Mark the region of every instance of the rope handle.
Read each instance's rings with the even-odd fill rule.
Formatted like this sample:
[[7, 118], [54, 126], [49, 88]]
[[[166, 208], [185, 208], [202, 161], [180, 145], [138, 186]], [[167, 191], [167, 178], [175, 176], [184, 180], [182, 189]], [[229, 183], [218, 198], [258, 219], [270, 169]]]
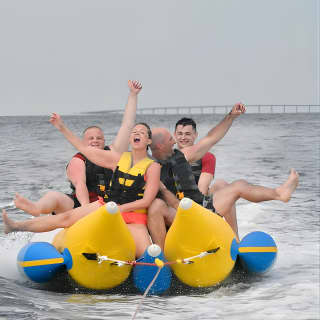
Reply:
[[178, 259], [174, 261], [171, 261], [165, 262], [157, 258], [155, 259], [155, 263], [153, 263], [139, 262], [138, 260], [130, 261], [126, 261], [109, 258], [108, 256], [101, 256], [97, 253], [97, 260], [100, 265], [103, 261], [108, 261], [112, 262], [111, 265], [121, 266], [126, 265], [130, 265], [134, 266], [137, 265], [152, 266], [156, 266], [160, 267], [160, 264], [163, 268], [163, 266], [175, 264], [190, 264], [194, 263], [193, 259], [200, 258], [202, 258], [210, 254], [213, 254], [217, 252], [220, 248], [221, 247], [217, 247], [217, 248], [205, 251], [200, 253], [200, 254], [187, 258], [182, 259]]

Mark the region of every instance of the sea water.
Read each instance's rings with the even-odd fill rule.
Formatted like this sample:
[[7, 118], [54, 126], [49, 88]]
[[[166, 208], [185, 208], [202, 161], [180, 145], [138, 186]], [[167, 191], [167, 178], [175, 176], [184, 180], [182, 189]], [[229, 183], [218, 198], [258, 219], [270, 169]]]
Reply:
[[[275, 188], [287, 179], [290, 168], [294, 168], [300, 173], [300, 183], [289, 204], [276, 201], [255, 204], [240, 199], [237, 203], [237, 210], [240, 238], [255, 230], [267, 232], [275, 239], [279, 250], [275, 266], [267, 273], [249, 280], [239, 281], [218, 288], [209, 293], [183, 294], [148, 297], [144, 300], [136, 319], [269, 319], [320, 319], [319, 297], [320, 171], [320, 113], [304, 113], [284, 114], [245, 114], [237, 119], [225, 137], [211, 150], [217, 158], [215, 179], [222, 178], [230, 182], [239, 179], [245, 179], [251, 183]], [[20, 221], [29, 217], [15, 208], [13, 202], [15, 191], [34, 201], [50, 190], [70, 191], [65, 174], [65, 166], [76, 151], [51, 124], [46, 116], [30, 117], [0, 117], [0, 207], [6, 209], [10, 217]], [[142, 295], [100, 294], [88, 294], [47, 290], [32, 285], [25, 280], [16, 268], [16, 256], [19, 250], [31, 237], [31, 233], [16, 233], [8, 235], [3, 234], [3, 224], [0, 217], [0, 319], [131, 319]], [[88, 125], [100, 125], [104, 130], [108, 142], [112, 141], [121, 122], [121, 115], [104, 113], [64, 116], [65, 123], [79, 135]], [[175, 122], [184, 115], [138, 115], [137, 120], [149, 123], [151, 127], [164, 126], [173, 131]], [[223, 115], [193, 115], [198, 125], [199, 137], [203, 136], [222, 119]]]

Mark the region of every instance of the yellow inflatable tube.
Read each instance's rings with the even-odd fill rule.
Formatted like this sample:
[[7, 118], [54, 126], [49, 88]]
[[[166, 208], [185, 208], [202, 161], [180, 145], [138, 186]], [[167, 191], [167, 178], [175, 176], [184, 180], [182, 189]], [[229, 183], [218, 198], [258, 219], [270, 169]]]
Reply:
[[192, 287], [209, 287], [217, 284], [226, 278], [230, 274], [236, 262], [231, 258], [231, 248], [232, 242], [235, 238], [235, 234], [227, 222], [220, 216], [211, 212], [188, 198], [183, 198], [180, 203], [175, 219], [167, 234], [164, 252], [168, 261], [176, 261], [180, 262], [191, 257], [196, 257], [191, 259], [192, 263], [188, 264], [180, 263], [172, 264], [173, 271], [180, 281]]
[[131, 270], [131, 266], [127, 265], [118, 266], [109, 261], [105, 261], [101, 263], [94, 259], [92, 260], [86, 258], [83, 253], [102, 256], [106, 256], [112, 259], [124, 261], [131, 261], [135, 259], [135, 244], [133, 238], [122, 217], [116, 204], [111, 202], [102, 206], [97, 210], [91, 213], [78, 221], [70, 227], [59, 232], [55, 237], [52, 244], [61, 252], [67, 247], [72, 257], [72, 268], [68, 271], [71, 277], [78, 283], [84, 287], [92, 289], [110, 289], [117, 286], [127, 279]]

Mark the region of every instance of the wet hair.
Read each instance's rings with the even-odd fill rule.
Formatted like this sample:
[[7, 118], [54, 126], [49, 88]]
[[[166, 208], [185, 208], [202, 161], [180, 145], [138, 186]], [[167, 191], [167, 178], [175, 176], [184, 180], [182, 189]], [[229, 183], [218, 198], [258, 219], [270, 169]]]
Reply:
[[196, 125], [195, 121], [191, 118], [186, 118], [184, 117], [177, 121], [175, 127], [175, 132], [177, 128], [177, 126], [182, 125], [184, 127], [188, 125], [191, 125], [194, 130], [197, 131], [196, 126]]
[[93, 125], [94, 126], [90, 126], [83, 130], [82, 135], [84, 135], [85, 134], [87, 130], [94, 128], [101, 130], [102, 133], [103, 131], [99, 126]]
[[138, 124], [137, 122], [135, 126], [140, 125], [141, 125], [145, 126], [147, 130], [149, 140], [150, 139], [152, 139], [152, 133], [151, 129], [148, 124], [147, 124], [143, 122], [139, 122]]

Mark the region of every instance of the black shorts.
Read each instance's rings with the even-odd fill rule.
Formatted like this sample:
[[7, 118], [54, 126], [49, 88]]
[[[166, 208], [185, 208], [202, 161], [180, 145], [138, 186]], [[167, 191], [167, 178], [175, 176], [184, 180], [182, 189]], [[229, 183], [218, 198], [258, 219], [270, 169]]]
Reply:
[[202, 205], [205, 208], [211, 210], [211, 211], [216, 212], [216, 211], [213, 205], [213, 195], [211, 194], [207, 195], [204, 195]]
[[212, 212], [220, 216], [220, 217], [224, 217], [220, 214], [219, 214], [213, 205], [213, 194], [209, 194], [209, 195], [204, 196], [202, 206], [206, 208], [207, 209], [211, 210]]
[[74, 203], [74, 207], [72, 208], [76, 208], [81, 206], [80, 202], [78, 200], [74, 194], [65, 194], [68, 196], [72, 199]]
[[[81, 205], [78, 200], [75, 196], [76, 195], [70, 194], [65, 194], [72, 199], [74, 203], [73, 209], [74, 208], [76, 208], [81, 206]], [[52, 212], [52, 215], [56, 215], [56, 213], [54, 212]]]

